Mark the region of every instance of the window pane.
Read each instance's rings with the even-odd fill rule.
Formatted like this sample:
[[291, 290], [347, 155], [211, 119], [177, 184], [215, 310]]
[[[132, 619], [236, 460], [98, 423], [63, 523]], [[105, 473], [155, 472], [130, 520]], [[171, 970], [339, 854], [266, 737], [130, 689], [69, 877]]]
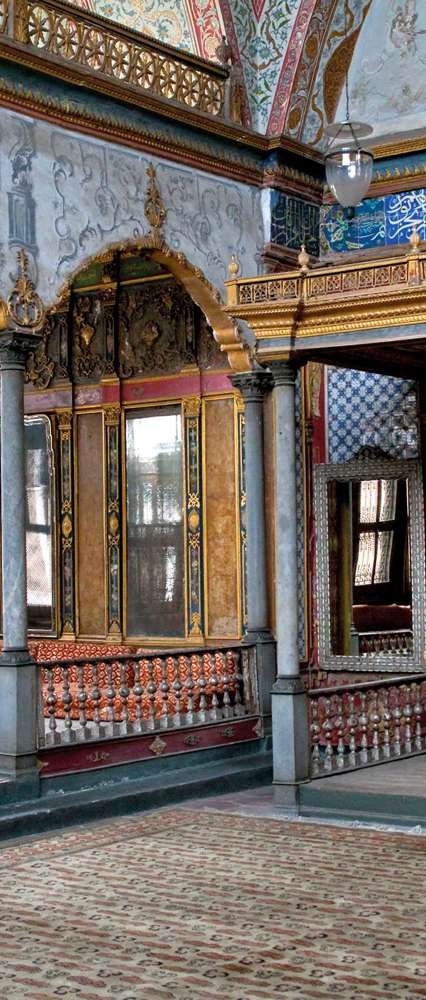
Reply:
[[381, 489], [380, 502], [379, 521], [392, 521], [395, 519], [396, 507], [396, 501], [398, 481], [396, 480], [381, 480]]
[[160, 413], [144, 412], [128, 417], [126, 427], [127, 519], [127, 576], [128, 634], [135, 636], [178, 636], [184, 634], [184, 543], [183, 510], [182, 435], [180, 408], [167, 408]]
[[390, 583], [390, 564], [394, 531], [379, 531], [377, 541], [377, 549], [376, 566], [374, 574], [374, 583], [379, 584]]
[[373, 579], [375, 552], [376, 535], [375, 532], [369, 532], [365, 531], [360, 534], [359, 541], [358, 556], [355, 575], [355, 586], [361, 586], [373, 584]]
[[46, 420], [37, 418], [26, 418], [25, 427], [26, 471], [26, 532], [28, 627], [35, 630], [52, 630], [54, 626], [53, 566], [52, 559], [52, 478], [51, 447], [49, 429]]
[[377, 513], [379, 489], [379, 480], [372, 480], [370, 481], [364, 480], [361, 482], [360, 495], [360, 513], [359, 517], [360, 523], [375, 523], [377, 519]]

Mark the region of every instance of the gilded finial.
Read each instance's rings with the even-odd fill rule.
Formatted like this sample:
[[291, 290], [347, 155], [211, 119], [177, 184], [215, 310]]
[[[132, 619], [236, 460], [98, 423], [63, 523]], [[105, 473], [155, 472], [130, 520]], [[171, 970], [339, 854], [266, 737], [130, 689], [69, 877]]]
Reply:
[[17, 256], [18, 262], [17, 276], [14, 287], [7, 301], [8, 315], [19, 328], [36, 329], [40, 327], [44, 319], [44, 312], [41, 300], [29, 275], [29, 259], [25, 250], [20, 249]]
[[416, 226], [414, 226], [409, 237], [409, 241], [412, 253], [418, 253], [421, 241], [418, 231]]
[[161, 230], [165, 222], [167, 215], [167, 211], [165, 207], [158, 187], [155, 167], [151, 164], [147, 170], [147, 175], [149, 179], [144, 207], [145, 216], [152, 230], [157, 231]]
[[306, 274], [309, 270], [310, 266], [310, 257], [306, 250], [305, 244], [302, 242], [300, 252], [298, 256], [298, 262], [300, 266], [302, 273]]
[[228, 274], [230, 280], [234, 280], [238, 277], [240, 270], [240, 266], [235, 254], [232, 254], [230, 263], [228, 265]]

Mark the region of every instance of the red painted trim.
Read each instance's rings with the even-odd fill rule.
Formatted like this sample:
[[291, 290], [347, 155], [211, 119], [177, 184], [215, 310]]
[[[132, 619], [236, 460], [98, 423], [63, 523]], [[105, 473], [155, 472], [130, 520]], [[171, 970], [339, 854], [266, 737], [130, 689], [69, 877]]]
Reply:
[[252, 0], [253, 11], [257, 21], [259, 22], [263, 12], [265, 6], [266, 0]]
[[297, 71], [311, 18], [316, 6], [316, 0], [303, 0], [296, 17], [287, 47], [275, 93], [267, 129], [267, 135], [280, 135], [283, 131], [288, 107]]
[[201, 373], [201, 393], [224, 392], [232, 391], [233, 388], [228, 374], [224, 373], [211, 374], [203, 372], [205, 373]]
[[147, 399], [180, 398], [183, 396], [200, 394], [200, 374], [183, 376], [175, 379], [169, 378], [160, 379], [150, 382], [122, 382], [122, 400], [125, 402], [136, 401], [146, 401]]
[[220, 19], [218, 15], [218, 0], [187, 0], [187, 7], [191, 20], [191, 24], [196, 40], [198, 53], [202, 58], [210, 60], [215, 60], [216, 49], [221, 41], [221, 26]]
[[[92, 770], [149, 759], [244, 742], [252, 741], [259, 738], [258, 716], [242, 720], [226, 720], [218, 724], [210, 724], [198, 727], [155, 733], [104, 741], [41, 750], [37, 755], [41, 765], [41, 777], [49, 777], [61, 774]], [[160, 740], [166, 745], [160, 754], [152, 750], [152, 745]]]

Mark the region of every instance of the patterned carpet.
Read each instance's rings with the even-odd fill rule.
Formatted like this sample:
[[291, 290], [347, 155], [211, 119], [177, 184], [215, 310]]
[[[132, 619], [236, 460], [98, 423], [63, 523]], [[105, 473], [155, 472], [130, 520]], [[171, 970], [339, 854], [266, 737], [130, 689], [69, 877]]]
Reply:
[[59, 1000], [210, 1000], [272, 1000], [276, 998], [321, 998], [351, 1000], [426, 997], [426, 951], [425, 838], [360, 830], [344, 829], [181, 809], [77, 828], [62, 834], [4, 846], [0, 851], [0, 1000]]

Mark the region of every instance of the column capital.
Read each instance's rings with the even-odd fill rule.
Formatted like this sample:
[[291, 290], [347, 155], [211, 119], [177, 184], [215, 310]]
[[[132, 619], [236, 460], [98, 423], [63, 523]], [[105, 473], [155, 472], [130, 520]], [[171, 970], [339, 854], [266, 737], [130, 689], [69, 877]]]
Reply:
[[242, 396], [245, 402], [260, 402], [267, 391], [270, 391], [273, 385], [271, 375], [267, 370], [256, 370], [251, 372], [239, 373], [231, 376], [231, 381], [234, 387], [240, 390]]
[[7, 329], [0, 333], [0, 371], [13, 370], [24, 370], [27, 356], [31, 351], [35, 351], [41, 339], [41, 333], [29, 330]]
[[282, 386], [294, 386], [296, 379], [298, 368], [293, 363], [282, 360], [275, 361], [271, 361], [269, 365], [273, 387]]

